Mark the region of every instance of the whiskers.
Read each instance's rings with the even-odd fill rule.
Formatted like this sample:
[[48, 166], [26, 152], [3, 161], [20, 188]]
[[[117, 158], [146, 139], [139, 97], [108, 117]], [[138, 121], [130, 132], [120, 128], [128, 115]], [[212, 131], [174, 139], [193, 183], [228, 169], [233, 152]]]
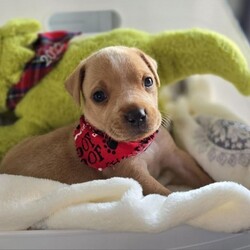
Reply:
[[166, 129], [169, 131], [171, 131], [173, 127], [173, 122], [171, 118], [171, 115], [167, 113], [163, 112], [161, 112], [162, 118], [161, 125]]

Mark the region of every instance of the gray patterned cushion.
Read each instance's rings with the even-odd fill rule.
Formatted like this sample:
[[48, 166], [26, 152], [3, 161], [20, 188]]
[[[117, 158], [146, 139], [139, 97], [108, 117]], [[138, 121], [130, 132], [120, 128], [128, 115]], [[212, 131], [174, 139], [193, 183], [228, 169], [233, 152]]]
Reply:
[[214, 117], [202, 115], [200, 115], [193, 118], [196, 124], [192, 137], [188, 140], [191, 140], [193, 145], [192, 154], [205, 170], [217, 181], [224, 180], [230, 180], [238, 182], [249, 187], [250, 187], [250, 126], [237, 121], [232, 121]]

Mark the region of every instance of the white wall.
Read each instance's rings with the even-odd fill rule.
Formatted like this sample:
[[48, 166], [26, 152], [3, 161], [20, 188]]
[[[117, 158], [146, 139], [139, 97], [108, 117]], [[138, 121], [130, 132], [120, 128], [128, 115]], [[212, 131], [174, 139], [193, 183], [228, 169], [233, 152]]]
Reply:
[[[226, 35], [235, 41], [240, 47], [244, 54], [250, 55], [249, 46], [232, 14], [225, 0], [41, 0], [0, 0], [0, 25], [4, 24], [9, 19], [17, 17], [30, 17], [35, 18], [41, 21], [45, 29], [48, 30], [48, 19], [53, 13], [58, 12], [88, 10], [108, 10], [112, 9], [117, 11], [121, 17], [121, 27], [125, 27], [141, 29], [150, 32], [159, 32], [163, 30], [174, 29], [182, 29], [194, 27], [209, 28]], [[235, 3], [240, 0], [234, 0]]]
[[233, 12], [238, 19], [239, 17], [240, 16], [242, 11], [243, 5], [244, 0], [227, 0], [231, 8], [232, 8]]

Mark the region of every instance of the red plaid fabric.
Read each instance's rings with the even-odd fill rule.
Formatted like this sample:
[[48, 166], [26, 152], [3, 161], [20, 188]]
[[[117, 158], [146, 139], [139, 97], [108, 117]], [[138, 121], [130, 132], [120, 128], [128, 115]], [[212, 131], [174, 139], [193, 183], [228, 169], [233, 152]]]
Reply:
[[29, 90], [41, 80], [45, 75], [49, 73], [60, 60], [67, 49], [69, 40], [80, 33], [73, 33], [62, 31], [55, 31], [53, 32], [48, 32], [39, 34], [37, 41], [33, 44], [33, 48], [35, 52], [35, 56], [30, 62], [25, 65], [24, 71], [20, 80], [17, 84], [13, 85], [11, 89], [8, 92], [7, 96], [6, 105], [9, 110], [14, 110], [16, 106]]

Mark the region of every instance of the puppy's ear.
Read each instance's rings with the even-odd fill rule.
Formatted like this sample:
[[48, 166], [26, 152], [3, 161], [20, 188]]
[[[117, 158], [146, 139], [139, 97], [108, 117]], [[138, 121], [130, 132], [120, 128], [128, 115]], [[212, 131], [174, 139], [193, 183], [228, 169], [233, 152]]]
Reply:
[[158, 87], [160, 87], [160, 81], [157, 71], [158, 65], [157, 67], [157, 62], [151, 57], [140, 50], [136, 48], [134, 48], [138, 54], [139, 54], [142, 59], [146, 64], [153, 74]]
[[65, 87], [67, 91], [71, 94], [73, 98], [80, 107], [81, 101], [81, 95], [83, 95], [82, 90], [82, 86], [84, 79], [85, 72], [85, 68], [86, 60], [85, 60], [83, 61], [82, 61], [66, 80], [65, 83]]

